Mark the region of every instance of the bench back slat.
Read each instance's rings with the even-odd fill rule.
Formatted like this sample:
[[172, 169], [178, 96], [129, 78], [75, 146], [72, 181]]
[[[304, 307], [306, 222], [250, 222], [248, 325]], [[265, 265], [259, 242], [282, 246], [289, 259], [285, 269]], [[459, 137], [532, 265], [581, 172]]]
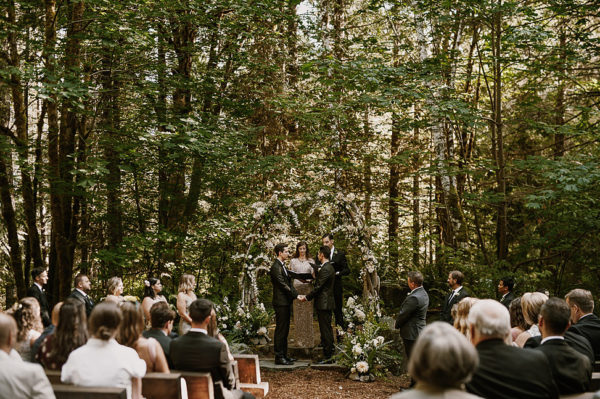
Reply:
[[102, 387], [84, 387], [71, 385], [53, 384], [52, 387], [57, 399], [127, 399], [126, 388]]
[[177, 371], [183, 378], [186, 381], [188, 397], [190, 399], [215, 399], [215, 396], [213, 382], [210, 373]]
[[237, 362], [238, 366], [239, 378], [240, 383], [260, 384], [261, 380], [260, 373], [260, 366], [259, 359], [257, 355], [249, 354], [235, 354], [234, 358]]
[[147, 399], [182, 399], [182, 387], [181, 374], [177, 373], [147, 373], [142, 380], [142, 395]]

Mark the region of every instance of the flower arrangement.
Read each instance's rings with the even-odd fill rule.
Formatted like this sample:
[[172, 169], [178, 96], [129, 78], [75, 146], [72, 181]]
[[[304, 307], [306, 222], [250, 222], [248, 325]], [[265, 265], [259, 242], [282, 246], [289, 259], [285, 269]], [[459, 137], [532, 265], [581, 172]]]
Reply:
[[381, 312], [377, 301], [370, 299], [361, 300], [358, 296], [353, 296], [348, 298], [346, 304], [342, 310], [344, 317], [350, 331], [353, 331], [358, 328], [358, 329], [369, 320], [377, 323], [381, 317]]
[[234, 342], [249, 344], [266, 344], [269, 340], [267, 327], [271, 320], [271, 314], [266, 311], [264, 304], [260, 303], [251, 309], [245, 306], [241, 301], [232, 307], [227, 297], [225, 297], [222, 304], [215, 305], [216, 309], [219, 330], [230, 340]]
[[400, 355], [389, 346], [390, 342], [386, 342], [384, 338], [380, 333], [381, 329], [376, 322], [368, 320], [362, 324], [362, 329], [358, 329], [348, 335], [342, 344], [340, 353], [337, 356], [337, 363], [349, 369], [349, 378], [359, 381], [366, 382], [374, 381], [376, 376], [383, 376], [388, 368], [397, 364], [401, 361]]

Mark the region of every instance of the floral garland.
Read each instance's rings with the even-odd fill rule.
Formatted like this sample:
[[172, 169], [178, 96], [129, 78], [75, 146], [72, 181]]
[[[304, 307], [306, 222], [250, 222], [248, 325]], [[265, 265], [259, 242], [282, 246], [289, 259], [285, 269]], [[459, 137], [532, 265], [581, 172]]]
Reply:
[[218, 316], [218, 328], [230, 341], [248, 344], [265, 344], [270, 341], [267, 327], [271, 320], [272, 315], [266, 310], [264, 304], [259, 303], [254, 308], [250, 310], [240, 301], [233, 307], [229, 302], [228, 297], [223, 297], [223, 303], [215, 305], [215, 310]]

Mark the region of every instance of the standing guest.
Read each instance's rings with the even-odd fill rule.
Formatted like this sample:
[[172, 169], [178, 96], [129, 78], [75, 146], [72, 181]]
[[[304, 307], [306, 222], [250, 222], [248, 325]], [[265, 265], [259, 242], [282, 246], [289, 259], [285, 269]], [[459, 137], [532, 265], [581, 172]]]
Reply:
[[34, 282], [27, 292], [27, 296], [35, 298], [39, 303], [42, 322], [44, 327], [48, 327], [51, 323], [49, 303], [48, 303], [44, 288], [43, 287], [47, 284], [48, 278], [48, 273], [46, 269], [42, 267], [37, 267], [39, 268], [34, 268], [31, 272], [31, 277]]
[[60, 308], [62, 307], [63, 302], [58, 302], [53, 308], [51, 316], [51, 324], [45, 328], [41, 334], [36, 340], [31, 347], [31, 356], [35, 361], [39, 362], [38, 356], [40, 347], [46, 337], [54, 333], [57, 323], [58, 325]]
[[557, 298], [550, 298], [542, 307], [538, 323], [542, 337], [541, 345], [536, 348], [547, 356], [551, 367], [553, 376], [561, 395], [568, 395], [586, 392], [589, 388], [592, 372], [592, 365], [589, 359], [569, 346], [565, 341], [564, 334], [570, 324], [570, 308], [564, 300]]
[[121, 306], [123, 317], [117, 336], [117, 342], [134, 349], [138, 354], [138, 356], [146, 362], [146, 372], [153, 372], [169, 373], [169, 369], [164, 352], [159, 342], [153, 338], [146, 338], [141, 334], [144, 330], [144, 323], [142, 311], [137, 304], [130, 302], [124, 302]]
[[[109, 302], [103, 302], [94, 308], [89, 319], [89, 331], [91, 337], [86, 344], [71, 352], [61, 371], [61, 379], [63, 383], [92, 387], [122, 387], [127, 389], [127, 399], [141, 398], [141, 389], [132, 392], [132, 378], [141, 379], [146, 373], [146, 362], [140, 358], [135, 350], [126, 346], [118, 344], [114, 338], [117, 333], [123, 317], [120, 309], [116, 304]], [[139, 389], [142, 384], [136, 384]]]
[[270, 277], [273, 288], [273, 298], [272, 302], [275, 313], [275, 319], [276, 325], [274, 336], [275, 364], [284, 365], [289, 365], [293, 364], [293, 359], [288, 358], [287, 351], [288, 345], [287, 341], [289, 332], [291, 307], [293, 300], [299, 298], [298, 294], [291, 283], [291, 274], [286, 268], [284, 262], [289, 258], [289, 253], [286, 244], [280, 243], [275, 246], [274, 250], [276, 257], [270, 269]]
[[0, 398], [7, 398], [54, 399], [55, 397], [52, 387], [43, 369], [40, 365], [22, 361], [21, 357], [12, 349], [17, 340], [17, 326], [14, 319], [6, 314], [0, 313]]
[[323, 348], [324, 359], [319, 364], [326, 364], [333, 363], [334, 345], [333, 333], [331, 324], [332, 318], [332, 312], [335, 306], [334, 292], [335, 276], [335, 271], [332, 264], [328, 260], [330, 257], [328, 246], [322, 246], [319, 251], [318, 258], [321, 265], [316, 277], [314, 289], [308, 294], [304, 298], [300, 298], [301, 301], [309, 301], [315, 298], [315, 306], [317, 313], [321, 338], [321, 345]]
[[162, 291], [162, 285], [160, 280], [155, 278], [150, 278], [144, 281], [144, 296], [142, 302], [142, 306], [143, 312], [146, 322], [146, 327], [149, 328], [150, 326], [150, 309], [153, 304], [159, 302], [163, 302], [168, 303], [165, 297], [159, 293]]
[[511, 337], [513, 342], [515, 342], [518, 336], [529, 329], [532, 326], [526, 322], [523, 314], [521, 302], [521, 297], [517, 297], [510, 303], [509, 308], [510, 319], [511, 325]]
[[520, 334], [515, 341], [516, 345], [522, 348], [530, 337], [536, 337], [541, 335], [538, 325], [538, 320], [542, 305], [549, 299], [545, 294], [537, 292], [529, 292], [523, 294], [521, 298], [521, 305], [524, 318], [526, 323], [530, 325], [530, 328], [526, 331]]
[[41, 334], [43, 327], [40, 315], [40, 309], [39, 304], [35, 298], [29, 297], [25, 297], [18, 302], [15, 306], [13, 314], [17, 324], [18, 329], [17, 340], [15, 349], [24, 361], [30, 362], [34, 362], [34, 355], [31, 351], [31, 347]]
[[146, 338], [154, 338], [161, 346], [170, 368], [172, 367], [172, 363], [170, 363], [170, 345], [173, 338], [170, 335], [172, 330], [175, 317], [175, 313], [166, 302], [158, 302], [153, 304], [150, 310], [151, 320], [151, 329], [143, 331], [142, 335]]
[[87, 275], [83, 273], [78, 273], [75, 278], [75, 288], [71, 293], [69, 297], [77, 299], [82, 302], [85, 306], [86, 316], [89, 317], [94, 306], [94, 302], [88, 295], [91, 289], [91, 283]]
[[104, 300], [105, 301], [111, 301], [117, 304], [121, 304], [125, 300], [122, 295], [124, 290], [124, 286], [121, 277], [111, 277], [107, 283], [107, 291], [108, 293]]
[[180, 316], [179, 333], [180, 335], [184, 335], [191, 327], [191, 320], [188, 309], [190, 304], [197, 299], [196, 295], [194, 292], [196, 285], [194, 276], [190, 274], [183, 274], [178, 288], [177, 303], [177, 310]]
[[221, 382], [224, 390], [221, 397], [238, 399], [240, 398], [251, 399], [255, 398], [250, 394], [234, 389], [235, 381], [232, 365], [229, 359], [225, 345], [218, 340], [208, 335], [207, 330], [214, 307], [211, 301], [204, 299], [197, 299], [189, 306], [189, 314], [192, 320], [192, 327], [188, 333], [173, 340], [170, 347], [172, 361], [176, 369], [184, 371], [201, 372], [210, 372], [214, 384]]
[[[346, 329], [346, 324], [344, 320], [342, 308], [344, 303], [342, 277], [350, 274], [350, 270], [348, 266], [345, 253], [334, 246], [334, 235], [330, 233], [322, 236], [322, 242], [324, 246], [328, 246], [330, 249], [330, 255], [329, 260], [332, 264], [335, 271], [334, 298], [335, 302], [334, 314], [336, 326], [339, 326], [344, 332]], [[339, 334], [337, 337], [338, 343], [342, 338], [343, 334]]]
[[457, 309], [457, 313], [454, 322], [454, 327], [462, 334], [468, 337], [468, 325], [467, 323], [468, 315], [472, 306], [480, 300], [472, 297], [465, 297], [456, 305]]
[[443, 304], [440, 320], [451, 324], [455, 324], [453, 318], [451, 314], [451, 310], [453, 306], [461, 301], [462, 299], [470, 296], [467, 290], [462, 286], [464, 278], [463, 273], [457, 270], [454, 270], [449, 273], [447, 282], [450, 287], [453, 290], [447, 295]]
[[87, 325], [87, 319], [84, 306], [80, 301], [73, 298], [67, 298], [61, 307], [57, 325], [54, 333], [46, 337], [41, 346], [36, 360], [40, 363], [47, 369], [56, 370], [60, 370], [66, 361], [70, 353], [86, 343], [88, 338]]
[[409, 271], [407, 280], [410, 292], [402, 304], [401, 309], [396, 319], [395, 328], [400, 330], [400, 335], [403, 341], [407, 359], [410, 360], [410, 358], [413, 346], [421, 331], [425, 328], [426, 322], [426, 315], [429, 303], [429, 298], [427, 293], [423, 287], [423, 275], [417, 271]]
[[497, 301], [487, 299], [478, 301], [471, 309], [468, 319], [471, 341], [479, 354], [479, 366], [473, 375], [471, 381], [466, 384], [467, 391], [485, 398], [504, 399], [558, 399], [559, 395], [556, 385], [552, 377], [550, 365], [545, 355], [532, 349], [523, 349], [507, 344], [510, 339], [510, 318], [508, 310]]
[[[314, 344], [313, 317], [313, 307], [311, 303], [299, 301], [293, 303], [293, 310], [295, 330], [295, 341], [296, 345], [306, 348], [312, 348]], [[296, 273], [313, 273], [313, 267], [310, 265], [315, 262], [310, 256], [307, 243], [301, 240], [296, 246], [296, 252], [290, 262], [291, 270]], [[305, 295], [312, 291], [312, 286], [308, 280], [304, 280], [294, 279], [293, 284], [298, 294]]]
[[499, 294], [502, 295], [500, 301], [508, 310], [510, 303], [516, 298], [513, 292], [514, 284], [514, 278], [506, 276], [499, 280], [497, 289]]
[[413, 350], [413, 355], [408, 365], [408, 373], [417, 381], [414, 389], [393, 395], [390, 399], [476, 399], [481, 397], [464, 392], [464, 384], [470, 380], [478, 364], [478, 356], [476, 351], [466, 338], [455, 329], [445, 323], [435, 322], [426, 327], [418, 338]]
[[594, 351], [595, 359], [600, 360], [600, 320], [596, 315], [592, 313], [594, 309], [594, 301], [590, 291], [582, 289], [573, 289], [565, 297], [570, 308], [572, 325], [569, 331], [584, 337], [589, 341]]

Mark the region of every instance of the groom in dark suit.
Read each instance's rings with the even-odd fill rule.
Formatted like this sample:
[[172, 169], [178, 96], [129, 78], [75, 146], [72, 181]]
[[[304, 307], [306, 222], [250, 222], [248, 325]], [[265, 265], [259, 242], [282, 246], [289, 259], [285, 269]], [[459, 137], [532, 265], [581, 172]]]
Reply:
[[93, 300], [89, 297], [88, 293], [91, 289], [91, 283], [87, 275], [82, 273], [78, 273], [75, 278], [75, 289], [70, 293], [69, 297], [77, 299], [85, 305], [86, 312], [88, 319], [90, 315], [93, 308], [94, 304]]
[[318, 260], [322, 265], [319, 270], [315, 281], [313, 290], [304, 298], [300, 298], [302, 301], [315, 299], [315, 306], [317, 313], [321, 338], [321, 344], [323, 348], [324, 358], [319, 364], [328, 364], [334, 362], [331, 359], [334, 353], [333, 331], [331, 326], [332, 316], [332, 311], [335, 306], [334, 293], [335, 271], [331, 262], [328, 261], [330, 254], [330, 249], [326, 246], [322, 246], [319, 251]]
[[[335, 306], [334, 308], [335, 324], [340, 327], [345, 331], [346, 329], [346, 324], [344, 320], [342, 308], [344, 303], [343, 296], [343, 290], [342, 277], [350, 274], [350, 269], [349, 269], [345, 253], [334, 246], [334, 235], [330, 233], [323, 235], [322, 239], [323, 245], [330, 248], [330, 256], [326, 259], [331, 262], [335, 272], [334, 289], [334, 294]], [[342, 337], [338, 336], [338, 340]]]
[[214, 312], [214, 307], [212, 302], [206, 299], [197, 299], [189, 305], [189, 314], [192, 320], [191, 329], [184, 335], [177, 338], [170, 343], [170, 355], [172, 363], [176, 369], [185, 371], [200, 372], [210, 372], [213, 384], [222, 383], [223, 391], [215, 386], [215, 398], [253, 399], [254, 395], [234, 389], [235, 377], [226, 346], [217, 339], [209, 336], [207, 332], [208, 325]]
[[463, 299], [470, 296], [468, 292], [462, 285], [464, 277], [463, 273], [459, 271], [455, 270], [449, 273], [448, 280], [449, 285], [452, 290], [446, 297], [443, 305], [441, 314], [440, 319], [451, 324], [455, 323], [451, 314], [452, 307]]
[[47, 283], [48, 279], [48, 274], [46, 268], [34, 268], [31, 273], [32, 278], [34, 282], [27, 292], [27, 296], [34, 297], [39, 303], [41, 316], [44, 327], [50, 326], [51, 322], [49, 306], [45, 292], [43, 286]]
[[281, 243], [276, 245], [274, 250], [276, 257], [270, 269], [270, 277], [273, 287], [273, 298], [272, 302], [275, 313], [276, 326], [274, 336], [275, 363], [282, 365], [292, 365], [295, 359], [288, 358], [287, 351], [287, 345], [290, 323], [291, 307], [293, 300], [299, 297], [291, 282], [292, 279], [291, 272], [287, 270], [284, 263], [289, 258], [289, 252], [286, 244]]

